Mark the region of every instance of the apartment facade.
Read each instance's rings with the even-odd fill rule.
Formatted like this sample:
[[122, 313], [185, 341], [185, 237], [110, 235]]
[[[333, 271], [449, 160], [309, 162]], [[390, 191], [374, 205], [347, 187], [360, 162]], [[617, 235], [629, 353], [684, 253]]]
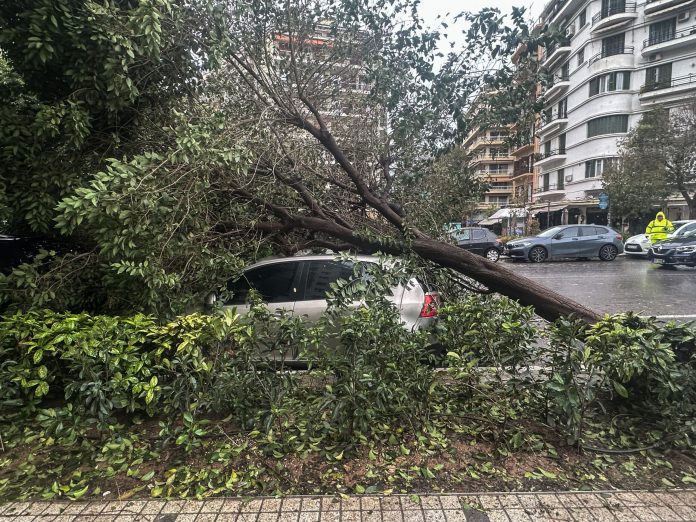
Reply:
[[[542, 16], [544, 23], [561, 28], [566, 36], [561, 42], [544, 50], [540, 63], [553, 78], [543, 91], [545, 102], [538, 133], [540, 148], [536, 164], [537, 183], [534, 192], [534, 210], [542, 227], [565, 223], [589, 223], [606, 224], [610, 210], [600, 208], [598, 195], [602, 192], [602, 171], [617, 160], [620, 139], [641, 119], [641, 114], [659, 104], [669, 107], [680, 105], [696, 96], [696, 0], [648, 0], [642, 3], [620, 0], [554, 0], [545, 7]], [[670, 219], [677, 219], [685, 215], [685, 207], [675, 200], [668, 209]]]
[[470, 133], [461, 145], [470, 157], [470, 165], [474, 170], [475, 174], [488, 183], [489, 189], [483, 196], [477, 207], [476, 215], [472, 216], [473, 221], [479, 221], [492, 211], [510, 205], [513, 197], [513, 167], [515, 159], [509, 147], [510, 127], [479, 127]]

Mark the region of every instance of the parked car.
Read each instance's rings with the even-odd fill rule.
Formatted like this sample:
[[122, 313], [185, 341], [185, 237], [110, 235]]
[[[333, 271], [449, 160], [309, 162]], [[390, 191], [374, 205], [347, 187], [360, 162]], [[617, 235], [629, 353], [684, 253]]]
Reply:
[[[331, 284], [339, 279], [351, 280], [355, 278], [354, 271], [355, 264], [379, 263], [379, 259], [373, 256], [357, 256], [349, 261], [337, 260], [334, 255], [314, 255], [263, 260], [252, 265], [245, 269], [240, 277], [227, 285], [232, 297], [223, 304], [223, 308], [236, 308], [237, 313], [244, 314], [250, 310], [249, 295], [251, 289], [256, 290], [267, 305], [274, 310], [283, 310], [297, 316], [303, 317], [309, 321], [316, 321], [327, 308], [326, 294]], [[431, 328], [434, 324], [441, 301], [438, 293], [424, 283], [414, 279], [406, 286], [399, 285], [391, 289], [391, 295], [386, 297], [395, 304], [399, 310], [403, 326], [411, 331]], [[207, 305], [213, 304], [218, 297], [211, 293]], [[365, 277], [365, 281], [369, 281], [369, 277]]]
[[[626, 254], [632, 257], [648, 257], [649, 252], [652, 245], [649, 235], [645, 234], [638, 234], [627, 239], [624, 245], [624, 250]], [[691, 230], [696, 230], [696, 220], [681, 220], [672, 222], [676, 230], [673, 233], [669, 234], [668, 239], [672, 237], [679, 237]]]
[[696, 267], [696, 227], [683, 234], [658, 242], [650, 248], [650, 256], [653, 262], [671, 266], [682, 265], [692, 267]]
[[453, 236], [456, 240], [459, 247], [485, 257], [491, 261], [497, 262], [504, 249], [504, 245], [492, 231], [484, 228], [478, 228], [468, 227], [459, 229], [453, 232]]
[[564, 225], [550, 228], [535, 236], [512, 241], [507, 243], [508, 255], [514, 259], [529, 260], [533, 262], [542, 262], [550, 258], [585, 258], [598, 257], [604, 261], [613, 261], [623, 250], [622, 236], [614, 230], [605, 226], [589, 225]]

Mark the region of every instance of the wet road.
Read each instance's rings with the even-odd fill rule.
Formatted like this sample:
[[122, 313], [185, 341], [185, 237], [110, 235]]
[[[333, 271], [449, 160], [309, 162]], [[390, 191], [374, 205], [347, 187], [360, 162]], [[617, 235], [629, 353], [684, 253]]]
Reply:
[[590, 261], [561, 261], [538, 264], [501, 260], [506, 268], [532, 279], [601, 313], [613, 313], [627, 311], [634, 311], [643, 315], [656, 316], [663, 320], [675, 319], [682, 321], [696, 320], [696, 268], [679, 267], [675, 269], [662, 268], [642, 259], [636, 259], [619, 256], [614, 262]]

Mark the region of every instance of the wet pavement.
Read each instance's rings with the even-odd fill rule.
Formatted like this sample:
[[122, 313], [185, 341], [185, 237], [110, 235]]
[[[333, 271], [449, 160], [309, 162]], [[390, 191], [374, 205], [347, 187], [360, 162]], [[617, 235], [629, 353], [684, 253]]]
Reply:
[[632, 311], [648, 316], [654, 316], [666, 320], [675, 319], [681, 321], [696, 320], [696, 268], [679, 267], [675, 268], [664, 268], [643, 259], [637, 259], [620, 256], [613, 262], [603, 262], [599, 260], [581, 261], [554, 261], [538, 264], [523, 262], [514, 262], [508, 259], [501, 260], [506, 268], [538, 282], [601, 313], [612, 313]]

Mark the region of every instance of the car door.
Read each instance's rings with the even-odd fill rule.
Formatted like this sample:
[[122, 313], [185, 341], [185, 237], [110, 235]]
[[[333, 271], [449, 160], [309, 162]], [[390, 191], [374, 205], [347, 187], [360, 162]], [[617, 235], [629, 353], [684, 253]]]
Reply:
[[470, 251], [479, 255], [483, 255], [485, 248], [487, 244], [487, 235], [485, 229], [473, 229], [471, 232], [471, 240]]
[[457, 243], [459, 247], [467, 250], [471, 250], [471, 229], [462, 229], [456, 234]]
[[252, 289], [259, 293], [262, 300], [270, 310], [279, 312], [281, 311], [293, 313], [296, 300], [299, 296], [300, 280], [300, 263], [295, 261], [284, 261], [286, 262], [271, 263], [251, 268], [245, 271], [240, 278], [227, 284], [232, 296], [225, 302], [224, 307], [236, 307], [238, 313], [243, 314], [249, 311], [250, 292]]
[[[328, 305], [326, 296], [331, 284], [340, 279], [350, 281], [354, 279], [354, 263], [350, 261], [329, 260], [302, 261], [302, 291], [295, 306], [295, 314], [311, 322], [317, 321], [326, 310]], [[357, 308], [358, 303], [354, 303], [350, 308]]]
[[580, 227], [574, 226], [566, 227], [554, 236], [549, 244], [550, 255], [554, 257], [575, 257], [579, 256], [580, 248]]

